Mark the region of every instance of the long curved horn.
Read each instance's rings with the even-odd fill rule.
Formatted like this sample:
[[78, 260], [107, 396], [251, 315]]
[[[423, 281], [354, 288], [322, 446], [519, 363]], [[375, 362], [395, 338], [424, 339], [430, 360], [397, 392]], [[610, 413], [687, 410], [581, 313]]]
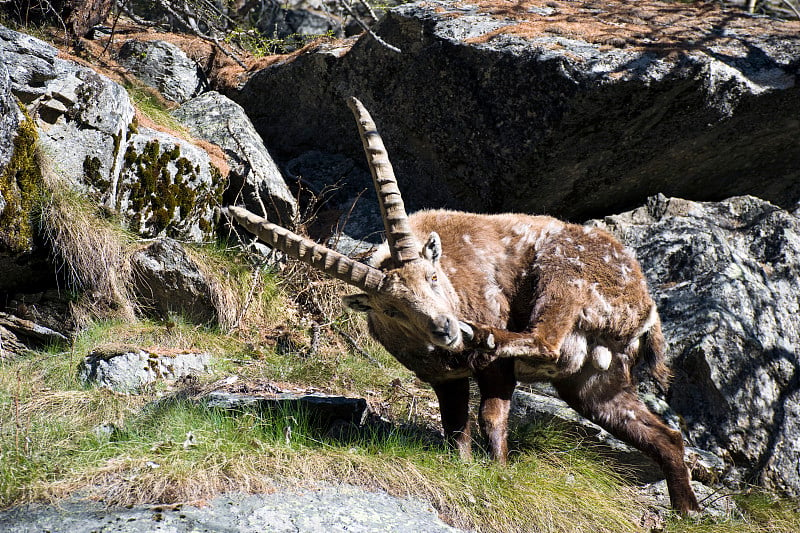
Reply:
[[241, 207], [229, 206], [226, 211], [249, 231], [271, 246], [280, 250], [292, 257], [312, 266], [331, 276], [346, 282], [368, 292], [379, 292], [386, 275], [380, 270], [357, 261], [306, 238], [302, 237], [263, 218], [256, 215]]
[[399, 265], [419, 258], [420, 246], [412, 233], [405, 208], [387, 152], [373, 120], [368, 112], [360, 101], [354, 97], [349, 97], [348, 104], [357, 119], [360, 134], [367, 158], [378, 198], [390, 252], [395, 262]]

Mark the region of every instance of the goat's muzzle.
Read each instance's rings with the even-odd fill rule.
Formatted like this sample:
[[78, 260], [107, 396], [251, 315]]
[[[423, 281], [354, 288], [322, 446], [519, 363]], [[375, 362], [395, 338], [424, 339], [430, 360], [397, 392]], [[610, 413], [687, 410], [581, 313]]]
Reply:
[[430, 330], [432, 338], [434, 344], [441, 347], [452, 350], [458, 349], [463, 345], [462, 332], [459, 321], [453, 317], [445, 314], [442, 314], [435, 317], [432, 321]]

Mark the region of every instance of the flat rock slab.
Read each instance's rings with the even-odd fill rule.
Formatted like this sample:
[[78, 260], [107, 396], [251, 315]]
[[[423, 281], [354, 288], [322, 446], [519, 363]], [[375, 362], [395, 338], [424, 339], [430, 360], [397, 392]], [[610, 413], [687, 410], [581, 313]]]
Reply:
[[336, 420], [340, 420], [358, 425], [362, 424], [367, 410], [367, 404], [365, 399], [321, 394], [299, 394], [287, 392], [265, 395], [240, 394], [222, 391], [213, 391], [201, 398], [210, 407], [229, 409], [239, 409], [254, 408], [262, 410], [285, 409], [289, 411], [303, 410], [319, 418], [322, 423], [329, 424]]
[[128, 508], [106, 508], [100, 503], [74, 499], [62, 502], [56, 506], [36, 504], [23, 506], [0, 514], [0, 530], [10, 533], [19, 533], [37, 531], [68, 531], [72, 533], [116, 532], [131, 533], [158, 531], [180, 532], [237, 532], [308, 533], [410, 531], [437, 533], [462, 531], [446, 525], [430, 505], [420, 500], [396, 498], [383, 492], [371, 492], [349, 485], [342, 485], [313, 489], [282, 490], [268, 495], [254, 495], [234, 494], [217, 497], [206, 506], [199, 508], [187, 505], [139, 506]]
[[144, 387], [157, 381], [173, 381], [192, 375], [206, 373], [211, 357], [209, 353], [157, 353], [139, 348], [121, 346], [102, 350], [96, 350], [84, 358], [78, 369], [79, 378], [82, 382], [123, 392], [133, 393], [138, 392]]

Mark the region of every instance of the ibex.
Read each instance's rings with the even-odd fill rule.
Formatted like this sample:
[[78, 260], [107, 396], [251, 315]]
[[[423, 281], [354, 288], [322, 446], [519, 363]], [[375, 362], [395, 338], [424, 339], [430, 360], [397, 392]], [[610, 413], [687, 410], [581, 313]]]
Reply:
[[657, 311], [640, 267], [633, 255], [606, 231], [562, 222], [551, 217], [516, 214], [483, 215], [443, 210], [420, 211], [408, 217], [384, 146], [370, 115], [355, 97], [348, 102], [355, 114], [378, 196], [387, 238], [368, 266], [273, 224], [238, 207], [229, 207], [230, 215], [268, 244], [365, 292], [344, 297], [346, 307], [367, 313], [369, 331], [392, 355], [435, 389], [445, 436], [465, 460], [471, 457], [469, 410], [469, 377], [476, 379], [480, 393], [479, 418], [493, 457], [503, 463], [507, 458], [507, 425], [511, 398], [517, 382], [551, 381], [560, 396], [576, 411], [653, 458], [664, 471], [673, 507], [683, 513], [700, 509], [683, 458], [683, 437], [646, 408], [637, 396], [631, 368], [641, 364], [662, 384], [670, 373], [663, 363], [665, 344]]

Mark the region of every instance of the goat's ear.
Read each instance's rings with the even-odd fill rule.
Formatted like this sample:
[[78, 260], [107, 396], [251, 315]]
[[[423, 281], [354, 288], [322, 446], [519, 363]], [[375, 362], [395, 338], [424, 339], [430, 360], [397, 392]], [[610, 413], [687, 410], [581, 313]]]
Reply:
[[350, 309], [359, 312], [367, 312], [373, 309], [369, 302], [369, 295], [361, 293], [363, 294], [348, 295], [343, 297], [342, 301], [345, 306]]
[[427, 241], [422, 249], [422, 256], [426, 259], [434, 263], [438, 262], [442, 254], [442, 249], [441, 240], [437, 232], [431, 232]]

